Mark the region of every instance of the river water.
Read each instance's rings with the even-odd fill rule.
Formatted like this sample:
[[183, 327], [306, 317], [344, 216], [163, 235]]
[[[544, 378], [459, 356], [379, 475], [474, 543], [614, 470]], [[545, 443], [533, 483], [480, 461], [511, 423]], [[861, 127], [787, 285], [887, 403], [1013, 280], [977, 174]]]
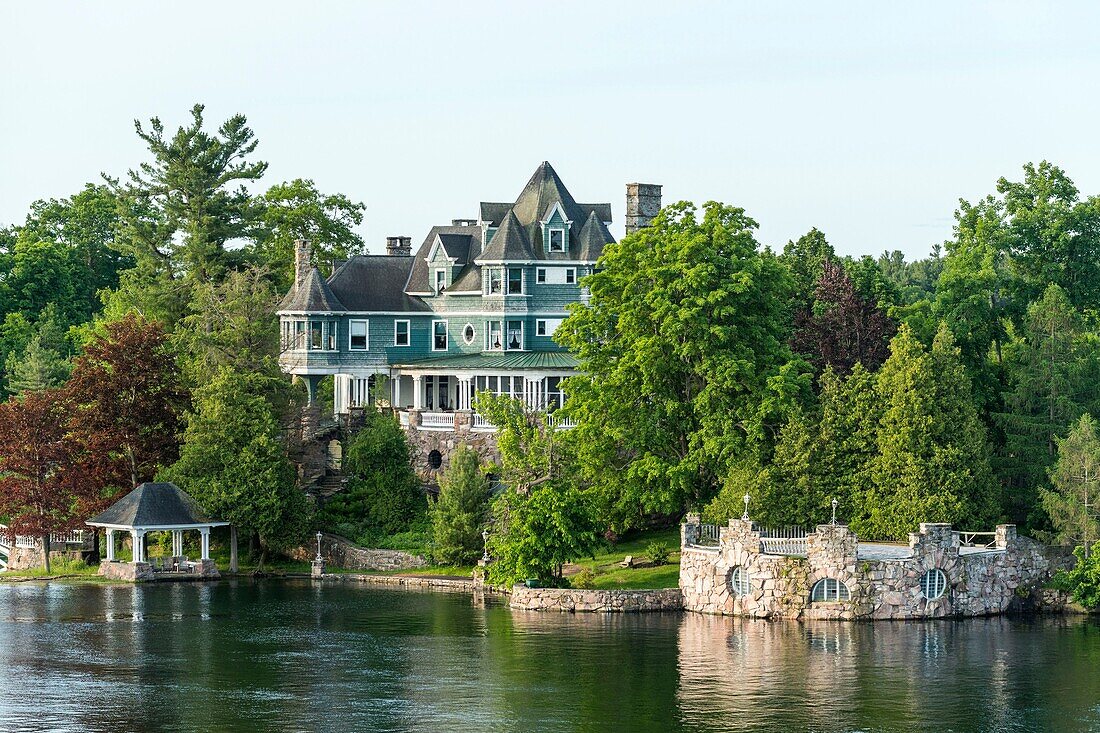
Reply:
[[0, 697], [0, 731], [44, 730], [191, 731], [770, 731], [1100, 731], [1100, 622], [1086, 619], [1001, 619], [892, 623], [758, 622], [686, 614], [568, 615], [511, 611], [498, 600], [455, 593], [391, 591], [358, 584], [316, 584], [306, 580], [231, 581], [204, 584], [106, 585], [65, 583], [0, 585], [0, 665], [5, 685]]

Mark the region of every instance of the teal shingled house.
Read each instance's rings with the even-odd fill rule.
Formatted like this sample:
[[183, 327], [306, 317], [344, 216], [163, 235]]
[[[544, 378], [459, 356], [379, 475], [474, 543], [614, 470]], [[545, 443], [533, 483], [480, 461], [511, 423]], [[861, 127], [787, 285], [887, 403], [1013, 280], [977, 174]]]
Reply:
[[[295, 283], [279, 307], [282, 338], [281, 368], [305, 380], [312, 400], [323, 377], [334, 377], [334, 414], [343, 414], [377, 400], [393, 407], [401, 416], [402, 425], [414, 431], [469, 432], [493, 429], [470, 409], [473, 394], [484, 391], [516, 397], [534, 409], [551, 412], [564, 401], [560, 381], [575, 372], [576, 359], [554, 341], [554, 333], [567, 314], [567, 306], [587, 299], [579, 280], [592, 271], [604, 247], [612, 241], [610, 203], [577, 203], [549, 162], [542, 162], [513, 203], [481, 202], [477, 219], [455, 219], [448, 225], [433, 226], [414, 255], [409, 237], [389, 237], [386, 255], [362, 255], [334, 265], [327, 277], [311, 263], [309, 245], [297, 243]], [[627, 184], [627, 233], [647, 224], [660, 208], [660, 185]]]

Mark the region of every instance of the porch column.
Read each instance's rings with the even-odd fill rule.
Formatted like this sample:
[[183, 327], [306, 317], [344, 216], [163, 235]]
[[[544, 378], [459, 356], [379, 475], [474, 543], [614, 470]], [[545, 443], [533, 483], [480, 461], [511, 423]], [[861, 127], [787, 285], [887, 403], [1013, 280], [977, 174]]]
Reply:
[[132, 562], [136, 564], [144, 561], [144, 555], [143, 548], [145, 531], [135, 529], [131, 530], [132, 548]]
[[201, 560], [209, 560], [210, 542], [210, 530], [209, 526], [204, 528], [200, 529], [201, 537]]
[[463, 410], [470, 410], [472, 399], [472, 378], [467, 376], [465, 377], [459, 377], [459, 398], [458, 409]]
[[525, 385], [526, 399], [526, 404], [529, 409], [534, 410], [538, 410], [542, 408], [541, 402], [542, 382], [542, 378], [529, 378], [525, 377], [524, 381]]
[[424, 405], [423, 375], [413, 375], [413, 409], [422, 410]]
[[401, 405], [401, 376], [398, 374], [392, 378], [393, 385], [392, 387], [393, 391], [392, 406], [395, 409], [400, 409]]
[[115, 530], [108, 528], [106, 531], [106, 541], [107, 545], [106, 552], [106, 559], [109, 563], [115, 561], [115, 535], [114, 537]]

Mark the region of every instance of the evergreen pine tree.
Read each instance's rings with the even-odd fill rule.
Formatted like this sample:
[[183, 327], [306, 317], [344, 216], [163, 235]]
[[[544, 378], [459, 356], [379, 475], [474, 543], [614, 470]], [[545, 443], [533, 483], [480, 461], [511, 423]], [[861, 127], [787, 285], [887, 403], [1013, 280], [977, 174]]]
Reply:
[[1086, 558], [1093, 544], [1100, 538], [1100, 438], [1097, 434], [1095, 423], [1090, 415], [1084, 414], [1064, 438], [1056, 438], [1058, 449], [1058, 459], [1050, 474], [1053, 490], [1040, 489], [1041, 502], [1055, 529], [1055, 540], [1082, 545]]
[[917, 340], [907, 326], [902, 326], [891, 344], [891, 355], [878, 374], [877, 391], [884, 409], [879, 425], [877, 444], [878, 455], [872, 469], [874, 484], [865, 507], [866, 515], [852, 523], [856, 532], [866, 537], [899, 539], [917, 528], [920, 522], [952, 522], [961, 515], [964, 503], [960, 497], [965, 493], [968, 473], [961, 450], [950, 441], [946, 441], [937, 406], [937, 391], [932, 358]]
[[437, 561], [447, 564], [461, 565], [473, 563], [482, 553], [483, 540], [481, 534], [485, 526], [489, 497], [487, 480], [481, 469], [477, 452], [462, 443], [455, 451], [447, 468], [440, 479], [440, 494], [431, 511], [434, 542], [433, 554]]

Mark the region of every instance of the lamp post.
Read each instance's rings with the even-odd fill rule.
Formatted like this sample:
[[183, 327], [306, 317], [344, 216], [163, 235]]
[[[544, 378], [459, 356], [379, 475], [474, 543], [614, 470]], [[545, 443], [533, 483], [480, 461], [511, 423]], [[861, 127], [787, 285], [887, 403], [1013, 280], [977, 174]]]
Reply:
[[311, 577], [320, 579], [324, 576], [325, 568], [325, 562], [322, 553], [322, 546], [321, 544], [323, 536], [322, 532], [318, 531], [316, 535], [317, 543], [317, 555], [311, 565]]
[[482, 562], [487, 563], [491, 560], [488, 552], [487, 543], [489, 534], [487, 530], [483, 530], [482, 534], [483, 542], [483, 553]]
[[743, 497], [744, 505], [744, 512], [741, 518], [744, 521], [749, 521], [749, 516], [748, 509], [751, 497], [747, 492]]
[[836, 510], [838, 505], [838, 501], [834, 498], [831, 502], [832, 512], [832, 518], [831, 523], [834, 527], [837, 524], [836, 519]]

